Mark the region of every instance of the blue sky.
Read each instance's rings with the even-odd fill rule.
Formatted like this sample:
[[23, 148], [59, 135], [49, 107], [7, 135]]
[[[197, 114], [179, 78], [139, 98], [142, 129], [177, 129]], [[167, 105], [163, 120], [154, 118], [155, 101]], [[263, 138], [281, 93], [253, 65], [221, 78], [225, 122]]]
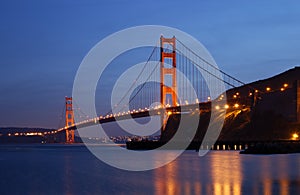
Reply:
[[198, 39], [210, 52], [221, 69], [245, 82], [249, 82], [268, 77], [289, 69], [300, 63], [300, 3], [296, 1], [245, 1], [162, 1], [109, 0], [105, 1], [70, 1], [58, 0], [44, 1], [34, 0], [22, 1], [12, 0], [10, 1], [1, 1], [0, 6], [0, 106], [0, 126], [24, 126], [57, 128], [64, 105], [64, 96], [71, 96], [73, 80], [82, 59], [95, 44], [110, 34], [128, 27], [151, 24], [174, 27], [188, 33]]

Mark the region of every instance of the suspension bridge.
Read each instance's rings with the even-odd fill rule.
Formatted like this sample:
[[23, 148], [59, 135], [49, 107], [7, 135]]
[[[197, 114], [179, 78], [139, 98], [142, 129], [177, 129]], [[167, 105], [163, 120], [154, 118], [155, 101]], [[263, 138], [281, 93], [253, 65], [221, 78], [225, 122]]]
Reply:
[[[124, 120], [132, 118], [139, 118], [160, 115], [162, 126], [161, 131], [163, 131], [169, 115], [173, 113], [188, 112], [193, 112], [196, 104], [200, 111], [211, 111], [211, 102], [223, 102], [214, 109], [224, 108], [226, 109], [233, 108], [238, 109], [237, 96], [242, 97], [237, 92], [234, 96], [235, 101], [226, 100], [226, 90], [244, 85], [244, 83], [221, 70], [213, 63], [193, 51], [184, 43], [175, 37], [167, 38], [161, 36], [159, 45], [154, 47], [149, 57], [140, 72], [133, 81], [125, 81], [131, 83], [127, 91], [117, 104], [113, 105], [111, 110], [94, 118], [89, 118], [83, 117], [83, 121], [74, 121], [74, 108], [76, 103], [72, 102], [72, 97], [65, 97], [65, 126], [54, 132], [57, 133], [64, 131], [66, 132], [66, 143], [74, 143], [74, 131], [79, 128], [99, 124], [107, 123], [119, 120]], [[138, 80], [143, 80], [143, 84], [139, 84]], [[246, 97], [252, 95], [252, 91], [248, 93]], [[243, 102], [241, 98], [239, 98], [239, 102]], [[123, 101], [129, 98], [129, 102]], [[159, 105], [153, 104], [159, 101]], [[230, 101], [232, 105], [226, 104]], [[133, 89], [133, 93], [129, 92]]]

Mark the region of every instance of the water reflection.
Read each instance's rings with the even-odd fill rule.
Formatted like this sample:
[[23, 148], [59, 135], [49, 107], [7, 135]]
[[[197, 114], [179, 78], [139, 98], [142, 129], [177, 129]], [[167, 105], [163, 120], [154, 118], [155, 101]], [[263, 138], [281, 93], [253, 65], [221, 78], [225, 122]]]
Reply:
[[71, 171], [73, 171], [69, 168], [71, 168], [71, 159], [69, 155], [64, 155], [64, 172], [63, 176], [64, 175], [63, 179], [64, 183], [64, 192], [66, 195], [70, 195], [74, 194], [72, 192], [72, 185], [71, 187], [72, 182], [69, 180], [72, 179]]
[[170, 163], [162, 169], [158, 169], [162, 171], [155, 171], [155, 178], [158, 178], [154, 180], [155, 182], [155, 189], [157, 189], [157, 194], [164, 194], [169, 195], [178, 194], [180, 191], [180, 187], [178, 181], [178, 177], [177, 173], [178, 169], [178, 164], [176, 163]]
[[[257, 173], [260, 173], [262, 180], [263, 190], [263, 194], [266, 195], [272, 194], [272, 185], [270, 167], [270, 161], [267, 159], [262, 159], [260, 163], [261, 165], [261, 170]], [[258, 189], [259, 186], [254, 187]]]
[[[195, 151], [186, 151], [177, 159], [171, 163], [163, 167], [151, 171], [137, 172], [123, 171], [109, 166], [100, 162], [86, 150], [82, 148], [57, 147], [53, 146], [43, 147], [31, 147], [21, 150], [17, 150], [10, 148], [13, 146], [7, 146], [9, 149], [2, 149], [0, 165], [1, 178], [0, 183], [0, 194], [90, 194], [175, 194], [269, 194], [300, 194], [300, 154], [272, 155], [241, 155], [237, 152], [229, 151], [213, 151], [203, 157], [199, 157]], [[163, 158], [168, 158], [168, 155], [172, 155], [172, 151], [167, 151], [159, 155], [154, 157], [157, 162]], [[108, 148], [110, 152], [114, 148]]]
[[[280, 194], [284, 195], [293, 194], [298, 194], [300, 189], [299, 160], [299, 155], [270, 155], [268, 156], [264, 155], [260, 156], [254, 155], [241, 155], [237, 152], [217, 151], [219, 152], [212, 152], [203, 158], [197, 157], [192, 157], [193, 153], [186, 153], [177, 160], [161, 168], [154, 170], [154, 186], [155, 194], [202, 194], [229, 195], [233, 194], [237, 195], [244, 194], [263, 194], [267, 195], [274, 194]], [[296, 157], [296, 161], [292, 160]]]
[[[241, 194], [242, 174], [241, 164], [240, 159], [234, 155], [224, 155], [224, 157], [220, 159], [220, 156], [216, 155], [210, 155], [211, 167], [210, 166], [213, 189], [213, 194], [219, 195], [220, 194], [228, 195], [230, 194], [234, 194], [238, 195]], [[226, 151], [222, 153], [226, 154]]]
[[[280, 194], [283, 195], [287, 195], [289, 194], [288, 189], [288, 182], [289, 184], [287, 172], [283, 171], [281, 171], [281, 173], [279, 177], [280, 179]], [[287, 168], [287, 162], [285, 158], [284, 160], [280, 161], [278, 167], [279, 170], [287, 170], [288, 166]]]
[[221, 152], [224, 154], [220, 156], [219, 153], [214, 152], [205, 157], [195, 157], [193, 153], [185, 153], [184, 157], [191, 156], [186, 161], [181, 159], [173, 162], [159, 169], [154, 170], [155, 176], [154, 174], [155, 190], [156, 194], [220, 194], [241, 194], [242, 177], [243, 178], [240, 158], [237, 157], [238, 153], [234, 153], [230, 152], [230, 155], [226, 155], [226, 152]]

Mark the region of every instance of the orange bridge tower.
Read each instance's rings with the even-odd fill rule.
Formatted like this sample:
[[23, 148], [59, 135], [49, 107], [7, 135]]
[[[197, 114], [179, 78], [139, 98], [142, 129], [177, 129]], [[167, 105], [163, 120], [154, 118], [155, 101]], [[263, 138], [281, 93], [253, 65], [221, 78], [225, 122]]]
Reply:
[[[161, 104], [165, 107], [174, 107], [178, 105], [177, 99], [177, 95], [176, 66], [176, 39], [174, 35], [172, 38], [164, 38], [162, 35], [160, 38], [160, 49], [161, 47], [160, 56], [161, 56], [160, 61], [160, 84]], [[162, 130], [167, 122], [167, 118], [166, 114], [162, 116]], [[169, 81], [169, 83], [166, 82]]]
[[[69, 127], [75, 124], [74, 119], [74, 112], [72, 106], [72, 97], [65, 97], [65, 105], [66, 103], [65, 109], [66, 107], [65, 114], [65, 127]], [[74, 143], [74, 130], [72, 130], [66, 129], [66, 143]]]

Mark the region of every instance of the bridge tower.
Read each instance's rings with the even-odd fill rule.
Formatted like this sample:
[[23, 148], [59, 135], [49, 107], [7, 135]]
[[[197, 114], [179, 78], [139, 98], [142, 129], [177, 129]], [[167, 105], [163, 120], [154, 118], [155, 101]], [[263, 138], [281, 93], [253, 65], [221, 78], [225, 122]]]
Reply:
[[[71, 126], [75, 124], [74, 119], [74, 112], [72, 106], [72, 97], [65, 97], [65, 105], [66, 103], [65, 109], [66, 107], [65, 114], [65, 127], [67, 127]], [[69, 143], [74, 143], [74, 130], [68, 130], [67, 128], [66, 133], [66, 142]]]
[[[176, 66], [176, 39], [174, 35], [172, 38], [164, 38], [162, 35], [160, 38], [160, 49], [161, 47], [160, 56], [160, 85], [161, 103], [164, 107], [169, 106], [174, 107], [178, 105], [177, 99], [177, 95]], [[163, 129], [167, 121], [167, 117], [163, 115], [162, 116], [162, 125], [163, 123], [162, 129]], [[170, 81], [167, 84], [166, 81]]]

